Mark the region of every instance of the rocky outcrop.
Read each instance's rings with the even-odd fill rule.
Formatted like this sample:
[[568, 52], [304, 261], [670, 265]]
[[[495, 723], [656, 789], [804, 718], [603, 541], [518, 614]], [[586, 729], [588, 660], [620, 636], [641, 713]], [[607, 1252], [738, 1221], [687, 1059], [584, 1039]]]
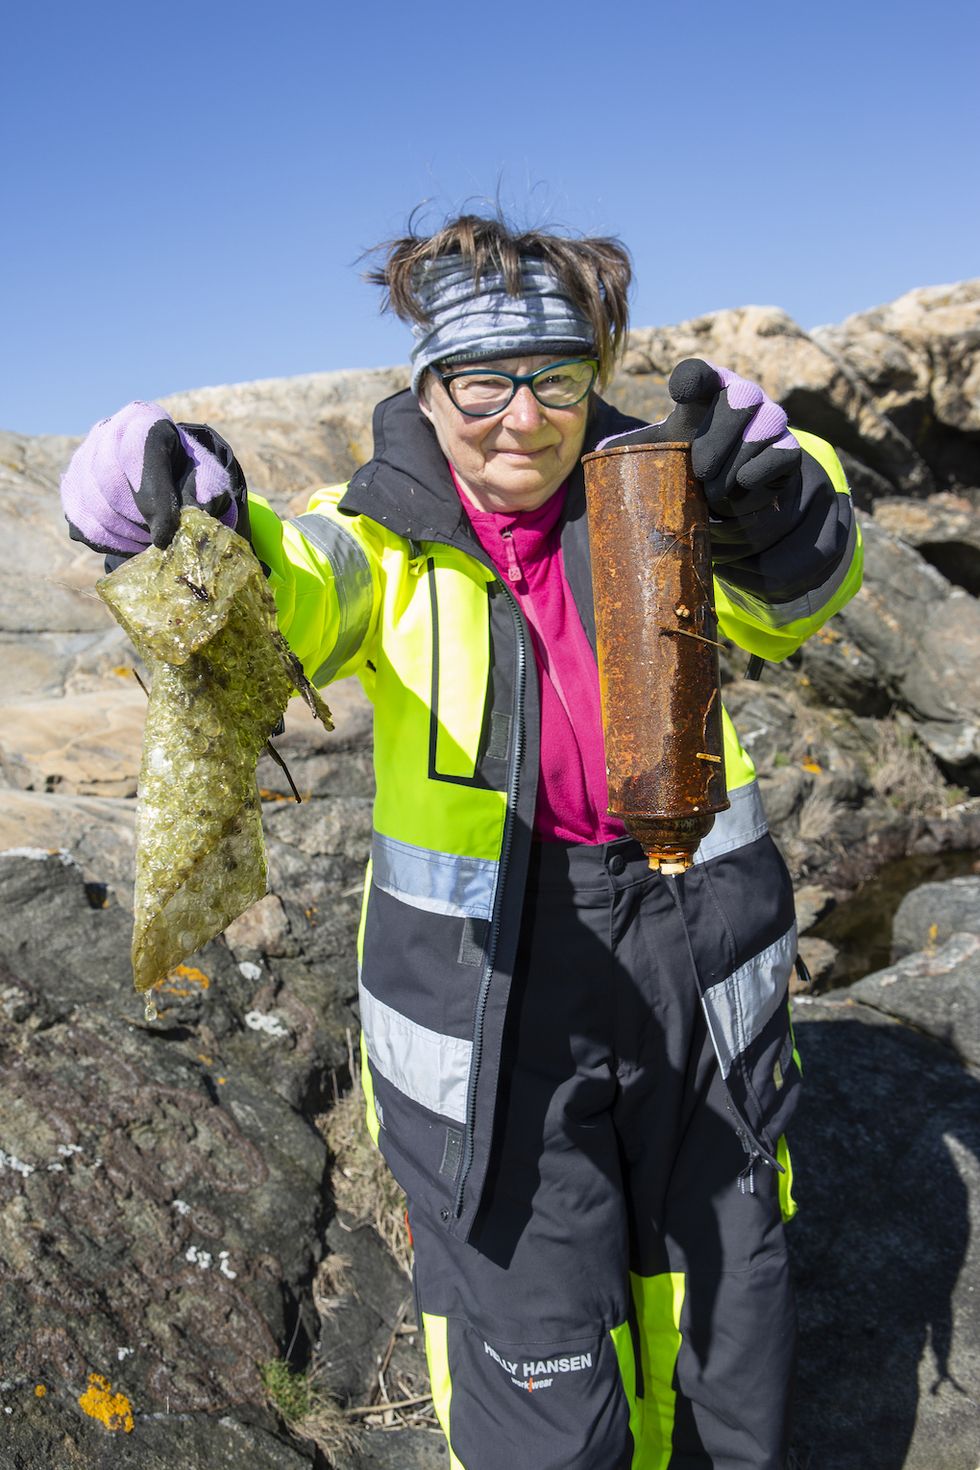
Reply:
[[[333, 701], [340, 728], [334, 737], [289, 711], [290, 770], [308, 802], [296, 808], [279, 767], [262, 762], [273, 892], [162, 986], [156, 1023], [145, 1023], [129, 965], [133, 800], [8, 788], [0, 805], [0, 834], [14, 850], [0, 857], [0, 1433], [24, 1470], [46, 1470], [54, 1462], [95, 1468], [112, 1448], [114, 1462], [136, 1466], [248, 1464], [283, 1470], [329, 1463], [311, 1440], [290, 1435], [263, 1380], [263, 1364], [309, 1366], [320, 1331], [313, 1286], [332, 1211], [327, 1152], [314, 1121], [349, 1077], [350, 1038], [356, 1027], [354, 946], [369, 825], [371, 767], [364, 707], [339, 692]], [[139, 737], [114, 753], [119, 768], [133, 778]], [[26, 834], [41, 835], [43, 847], [24, 847]]]
[[875, 523], [912, 546], [951, 583], [962, 588], [976, 598], [980, 592], [980, 491], [969, 495], [936, 494], [920, 501], [899, 497], [884, 497], [876, 502], [874, 508]]
[[980, 789], [980, 688], [973, 673], [980, 665], [980, 601], [950, 583], [905, 542], [872, 521], [865, 522], [865, 578], [863, 587], [839, 615], [801, 650], [800, 669], [814, 697], [865, 715], [903, 714], [953, 782], [961, 783], [974, 793]]
[[[804, 1101], [794, 1134], [800, 1166], [796, 1186], [802, 1209], [789, 1234], [800, 1285], [802, 1351], [797, 1436], [799, 1463], [859, 1469], [872, 1464], [902, 1470], [969, 1470], [980, 1438], [980, 1410], [975, 1391], [980, 1308], [974, 1286], [980, 1259], [974, 1222], [980, 1209], [980, 879], [973, 877], [919, 886], [902, 902], [895, 920], [895, 943], [915, 942], [923, 948], [829, 996], [796, 998], [793, 1019], [807, 1074]], [[836, 1344], [832, 1356], [819, 1352], [828, 1342]]]
[[[148, 1027], [133, 1004], [126, 911], [88, 888], [74, 862], [41, 854], [0, 857], [0, 1038], [0, 1395], [5, 1443], [13, 1443], [25, 1468], [63, 1462], [53, 1448], [67, 1438], [83, 1464], [98, 1464], [107, 1430], [146, 1441], [142, 1467], [165, 1448], [158, 1421], [173, 1415], [205, 1463], [219, 1463], [235, 1440], [221, 1420], [230, 1414], [246, 1437], [255, 1436], [256, 1463], [287, 1467], [313, 1463], [311, 1454], [278, 1444], [276, 1419], [265, 1407], [259, 1364], [278, 1355], [293, 1333], [308, 1344], [317, 1333], [308, 1295], [326, 1224], [326, 1151], [321, 1139], [291, 1103], [321, 1082], [330, 1049], [311, 1045], [291, 986], [257, 966], [239, 967], [224, 945], [215, 945], [168, 981], [161, 1025]], [[267, 1053], [278, 1048], [291, 1054], [271, 1086]]]
[[909, 292], [891, 303], [850, 317], [838, 326], [822, 327], [811, 335], [822, 348], [835, 355], [869, 388], [878, 410], [913, 444], [940, 484], [976, 485], [980, 437], [980, 279], [949, 286], [928, 287]]
[[912, 496], [980, 484], [980, 285], [980, 278], [953, 286], [917, 289], [888, 305], [848, 318], [842, 325], [806, 332], [782, 311], [772, 307], [749, 307], [712, 313], [678, 325], [635, 331], [612, 396], [632, 411], [660, 417], [665, 381], [675, 363], [687, 356], [704, 356], [756, 379], [786, 408], [794, 425], [826, 437], [841, 450], [859, 504], [866, 505], [897, 490]]
[[980, 1438], [980, 1410], [976, 1394], [980, 1301], [974, 1286], [980, 1265], [976, 1220], [980, 1214], [980, 1070], [977, 1065], [977, 937], [959, 935], [929, 958], [915, 957], [829, 996], [796, 998], [793, 1023], [804, 1062], [806, 1086], [793, 1130], [795, 1192], [801, 1210], [787, 1231], [797, 1280], [801, 1336], [794, 1443], [797, 1464], [839, 1470], [972, 1470]]
[[[928, 466], [904, 434], [879, 410], [869, 389], [839, 356], [823, 347], [782, 311], [763, 306], [714, 313], [671, 327], [633, 332], [622, 370], [623, 378], [639, 380], [631, 386], [637, 412], [645, 412], [640, 395], [648, 375], [664, 380], [678, 361], [688, 357], [706, 357], [756, 380], [785, 407], [793, 424], [824, 436], [890, 486], [901, 484], [907, 492], [926, 493], [937, 488]], [[627, 395], [613, 394], [617, 402]]]
[[945, 881], [920, 885], [906, 894], [897, 908], [892, 927], [892, 950], [897, 959], [922, 950], [932, 954], [954, 936], [964, 934], [980, 936], [980, 874], [971, 874]]
[[[424, 1364], [412, 1320], [411, 1287], [368, 1220], [334, 1208], [331, 1164], [318, 1127], [351, 1080], [356, 988], [353, 957], [373, 794], [370, 709], [356, 683], [330, 689], [335, 735], [291, 709], [280, 746], [304, 801], [296, 806], [282, 772], [267, 758], [260, 764], [271, 891], [170, 982], [152, 1027], [132, 992], [128, 961], [134, 798], [143, 710], [133, 653], [92, 590], [99, 560], [64, 537], [55, 493], [73, 442], [0, 434], [0, 508], [19, 575], [0, 587], [0, 850], [0, 955], [0, 1435], [20, 1468], [249, 1464], [267, 1470], [434, 1470], [446, 1457], [426, 1406], [398, 1414], [379, 1403], [378, 1358], [395, 1397], [424, 1397]], [[893, 858], [917, 862], [980, 846], [977, 566], [978, 429], [974, 410], [980, 282], [912, 294], [893, 305], [809, 335], [776, 309], [752, 307], [637, 333], [608, 397], [654, 419], [667, 413], [666, 376], [680, 357], [703, 354], [758, 377], [798, 423], [840, 443], [865, 515], [868, 577], [860, 595], [796, 657], [746, 682], [744, 653], [727, 654], [727, 703], [758, 769], [773, 829], [798, 884], [803, 959], [824, 986], [841, 978], [847, 898]], [[980, 1329], [965, 1291], [977, 1197], [975, 931], [962, 885], [908, 900], [895, 932], [905, 956], [846, 990], [795, 1001], [809, 1095], [797, 1138], [802, 1215], [793, 1229], [804, 1324], [797, 1458], [801, 1465], [973, 1470], [961, 1447], [976, 1443], [967, 1384]], [[177, 417], [213, 423], [237, 449], [251, 483], [285, 513], [302, 509], [311, 484], [342, 480], [368, 455], [373, 404], [408, 381], [401, 368], [204, 389], [167, 400]], [[359, 1407], [342, 1434], [292, 1435], [255, 1364], [263, 1358], [313, 1372], [325, 1401]]]

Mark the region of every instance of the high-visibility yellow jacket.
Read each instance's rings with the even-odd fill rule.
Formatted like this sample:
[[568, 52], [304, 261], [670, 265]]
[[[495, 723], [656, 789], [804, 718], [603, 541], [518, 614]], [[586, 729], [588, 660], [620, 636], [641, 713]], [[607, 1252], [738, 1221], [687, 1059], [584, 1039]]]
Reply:
[[[304, 515], [282, 522], [259, 496], [249, 500], [252, 543], [269, 572], [283, 631], [315, 684], [357, 674], [374, 706], [374, 837], [359, 939], [360, 999], [369, 1121], [397, 1178], [413, 1201], [434, 1211], [453, 1233], [467, 1235], [480, 1199], [490, 1146], [503, 1024], [525, 891], [538, 768], [538, 689], [528, 631], [516, 601], [473, 536], [435, 438], [410, 393], [379, 404], [375, 417], [375, 457], [345, 486], [317, 491]], [[725, 865], [729, 894], [733, 872], [746, 891], [733, 901], [731, 959], [724, 974], [700, 977], [705, 1014], [739, 1119], [758, 1152], [771, 1157], [794, 1098], [796, 1077], [783, 1000], [796, 950], [790, 884], [768, 838], [752, 764], [725, 714], [725, 764], [731, 804], [698, 850], [698, 863]], [[777, 660], [791, 653], [859, 588], [862, 550], [843, 471], [831, 447], [800, 432], [805, 486], [799, 503], [712, 527], [720, 630], [750, 653]], [[572, 477], [560, 532], [565, 572], [593, 647], [595, 640], [582, 470]], [[585, 449], [638, 423], [596, 399], [589, 420]]]

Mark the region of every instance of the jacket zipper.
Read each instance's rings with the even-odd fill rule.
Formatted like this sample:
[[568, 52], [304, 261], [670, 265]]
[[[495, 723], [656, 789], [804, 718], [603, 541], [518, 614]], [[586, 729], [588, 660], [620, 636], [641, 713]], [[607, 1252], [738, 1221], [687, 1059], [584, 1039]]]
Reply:
[[467, 1095], [463, 1153], [453, 1210], [454, 1218], [459, 1219], [462, 1212], [465, 1187], [472, 1163], [474, 1150], [476, 1093], [483, 1046], [483, 1030], [490, 985], [493, 974], [502, 916], [502, 902], [511, 850], [524, 746], [524, 710], [527, 658], [527, 643], [521, 610], [517, 599], [495, 571], [495, 578], [512, 604], [517, 638], [517, 659], [515, 673], [515, 702], [516, 724], [513, 758], [508, 778], [507, 803], [494, 907], [483, 974], [477, 1001]]

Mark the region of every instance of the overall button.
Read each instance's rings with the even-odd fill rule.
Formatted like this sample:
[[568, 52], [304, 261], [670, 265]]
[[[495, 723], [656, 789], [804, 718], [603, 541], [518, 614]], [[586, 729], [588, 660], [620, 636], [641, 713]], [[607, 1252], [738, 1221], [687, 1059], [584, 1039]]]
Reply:
[[609, 873], [614, 876], [619, 876], [625, 871], [626, 865], [626, 860], [621, 853], [615, 853], [610, 858], [607, 865]]

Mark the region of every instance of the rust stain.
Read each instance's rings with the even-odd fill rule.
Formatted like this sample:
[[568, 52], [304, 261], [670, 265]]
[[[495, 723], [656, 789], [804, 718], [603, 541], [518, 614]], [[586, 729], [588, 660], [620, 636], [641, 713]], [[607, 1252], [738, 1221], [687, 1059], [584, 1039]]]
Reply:
[[610, 812], [620, 818], [647, 853], [652, 866], [675, 872], [689, 865], [716, 812], [728, 807], [724, 768], [717, 643], [706, 501], [690, 467], [690, 448], [685, 444], [616, 446], [584, 457]]

